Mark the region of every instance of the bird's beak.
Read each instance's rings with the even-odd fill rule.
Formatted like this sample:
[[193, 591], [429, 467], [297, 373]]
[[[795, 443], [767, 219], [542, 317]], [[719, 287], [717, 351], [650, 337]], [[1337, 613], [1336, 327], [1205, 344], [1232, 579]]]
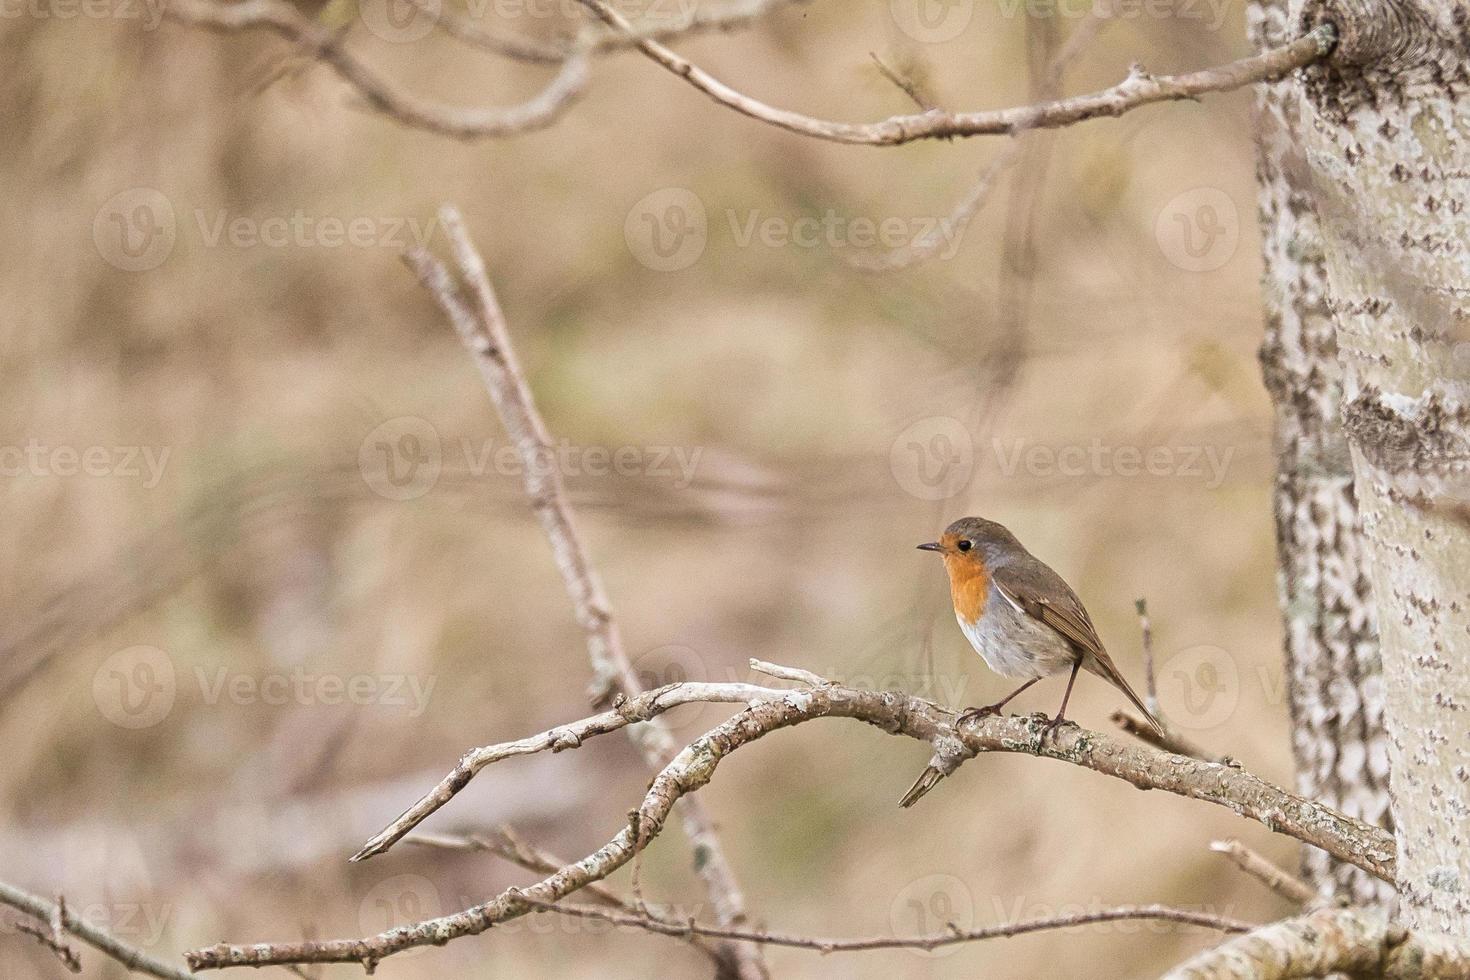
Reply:
[[941, 552], [943, 549], [941, 544], [937, 542], [931, 542], [917, 545], [918, 550]]

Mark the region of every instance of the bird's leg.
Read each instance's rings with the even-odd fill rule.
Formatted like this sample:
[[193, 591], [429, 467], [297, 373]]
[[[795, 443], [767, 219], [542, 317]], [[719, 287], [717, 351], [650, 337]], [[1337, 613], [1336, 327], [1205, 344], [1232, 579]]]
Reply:
[[990, 705], [969, 708], [959, 714], [956, 719], [956, 725], [962, 724], [980, 717], [999, 713], [1003, 707], [1042, 678], [1038, 677], [1027, 682], [1000, 701]]
[[1061, 705], [1055, 718], [1048, 722], [1042, 732], [1042, 741], [1054, 733], [1065, 721], [1065, 711], [1076, 677], [1081, 666], [1080, 656], [1073, 665]]

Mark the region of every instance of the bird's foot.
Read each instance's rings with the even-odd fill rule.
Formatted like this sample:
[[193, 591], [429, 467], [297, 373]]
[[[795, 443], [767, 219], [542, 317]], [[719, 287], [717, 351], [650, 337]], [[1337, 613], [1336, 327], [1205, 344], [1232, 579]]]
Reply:
[[980, 718], [992, 715], [999, 715], [1003, 703], [968, 708], [960, 713], [956, 718], [955, 722], [956, 726], [963, 725]]
[[1043, 744], [1051, 737], [1055, 735], [1060, 728], [1064, 725], [1074, 723], [1060, 715], [1055, 718], [1050, 719], [1042, 729], [1040, 737], [1040, 743]]

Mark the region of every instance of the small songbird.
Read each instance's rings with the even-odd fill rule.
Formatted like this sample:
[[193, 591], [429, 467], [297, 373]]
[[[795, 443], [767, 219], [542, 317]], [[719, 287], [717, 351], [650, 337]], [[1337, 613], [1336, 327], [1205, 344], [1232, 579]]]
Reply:
[[1060, 710], [1046, 728], [1046, 735], [1060, 727], [1079, 667], [1098, 675], [1120, 690], [1162, 736], [1163, 727], [1120, 673], [1105, 650], [1087, 612], [1075, 593], [1056, 572], [1028, 552], [1008, 529], [998, 523], [974, 516], [952, 522], [939, 541], [917, 546], [941, 554], [948, 574], [955, 614], [967, 639], [992, 670], [1005, 677], [1028, 678], [1022, 686], [995, 704], [966, 710], [957, 720], [998, 713], [1011, 700], [1044, 677], [1071, 669]]

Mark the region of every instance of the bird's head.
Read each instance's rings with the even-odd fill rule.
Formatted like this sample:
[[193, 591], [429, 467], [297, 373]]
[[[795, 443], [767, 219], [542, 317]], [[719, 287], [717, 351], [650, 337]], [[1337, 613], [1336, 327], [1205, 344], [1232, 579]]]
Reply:
[[937, 552], [943, 557], [946, 568], [952, 578], [963, 576], [980, 570], [997, 568], [1025, 552], [1015, 536], [1001, 524], [978, 517], [968, 517], [957, 520], [948, 526], [938, 541], [918, 545], [918, 549]]

